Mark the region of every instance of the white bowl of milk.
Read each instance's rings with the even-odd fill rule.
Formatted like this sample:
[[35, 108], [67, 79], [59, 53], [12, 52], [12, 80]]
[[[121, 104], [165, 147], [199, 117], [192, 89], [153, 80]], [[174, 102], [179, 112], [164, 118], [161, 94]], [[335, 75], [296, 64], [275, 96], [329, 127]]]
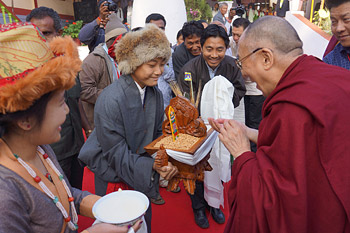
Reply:
[[131, 190], [127, 190], [123, 191], [119, 191], [108, 194], [104, 196], [95, 203], [92, 209], [93, 214], [98, 221], [108, 223], [120, 225], [132, 225], [144, 215], [149, 205], [149, 201], [147, 197], [142, 193], [137, 191]]

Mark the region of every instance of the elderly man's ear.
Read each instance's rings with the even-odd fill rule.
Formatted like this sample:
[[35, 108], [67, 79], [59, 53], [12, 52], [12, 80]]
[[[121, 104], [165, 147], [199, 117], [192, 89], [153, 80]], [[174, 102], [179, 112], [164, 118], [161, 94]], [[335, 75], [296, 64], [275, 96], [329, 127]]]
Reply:
[[265, 70], [268, 70], [273, 66], [274, 62], [274, 56], [272, 50], [271, 50], [267, 48], [263, 48], [261, 52], [263, 59], [263, 66]]

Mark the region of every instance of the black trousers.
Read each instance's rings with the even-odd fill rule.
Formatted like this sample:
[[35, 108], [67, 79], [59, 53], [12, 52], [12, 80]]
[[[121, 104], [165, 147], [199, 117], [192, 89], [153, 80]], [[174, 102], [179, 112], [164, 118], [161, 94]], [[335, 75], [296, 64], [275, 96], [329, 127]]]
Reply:
[[69, 181], [72, 187], [76, 188], [81, 190], [82, 188], [83, 175], [84, 169], [79, 162], [78, 158], [78, 154], [76, 154], [68, 158], [60, 160], [59, 163]]
[[209, 207], [209, 206], [204, 197], [204, 183], [200, 181], [196, 181], [196, 188], [194, 194], [194, 195], [189, 194], [192, 203], [192, 207], [193, 211], [204, 210], [205, 210], [205, 208]]
[[[245, 125], [251, 128], [258, 129], [260, 123], [262, 119], [262, 107], [265, 100], [265, 97], [261, 95], [253, 96], [255, 95], [245, 95], [244, 97], [245, 117]], [[256, 144], [252, 142], [251, 143], [251, 150], [256, 153], [257, 148]]]

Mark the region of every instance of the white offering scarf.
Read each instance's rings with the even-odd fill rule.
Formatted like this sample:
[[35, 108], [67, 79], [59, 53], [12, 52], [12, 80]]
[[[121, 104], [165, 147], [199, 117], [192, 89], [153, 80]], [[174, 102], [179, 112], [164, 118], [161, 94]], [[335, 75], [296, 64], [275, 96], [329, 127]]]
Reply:
[[[201, 117], [207, 125], [209, 117], [215, 119], [220, 118], [229, 119], [233, 119], [234, 113], [234, 106], [232, 101], [234, 90], [232, 83], [228, 81], [224, 76], [218, 75], [204, 85], [201, 101]], [[209, 162], [213, 169], [211, 172], [206, 171], [204, 179], [204, 196], [209, 205], [215, 208], [219, 208], [221, 204], [224, 207], [224, 199], [222, 182], [228, 182], [231, 178], [231, 174], [230, 153], [220, 141], [219, 138], [217, 138], [211, 152]]]

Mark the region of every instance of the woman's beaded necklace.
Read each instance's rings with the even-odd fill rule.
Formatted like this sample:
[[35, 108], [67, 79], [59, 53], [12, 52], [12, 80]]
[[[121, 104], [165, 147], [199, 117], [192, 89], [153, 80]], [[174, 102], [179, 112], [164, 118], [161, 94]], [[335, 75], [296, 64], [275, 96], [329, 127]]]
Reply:
[[78, 223], [78, 216], [75, 207], [74, 203], [74, 199], [70, 190], [63, 176], [53, 163], [52, 161], [42, 148], [38, 146], [37, 151], [39, 155], [43, 156], [44, 159], [54, 171], [57, 175], [62, 183], [68, 195], [68, 200], [71, 206], [71, 207], [73, 219], [72, 221], [71, 218], [67, 213], [67, 212], [59, 200], [59, 198], [53, 194], [47, 186], [41, 180], [41, 179], [31, 167], [23, 160], [17, 155], [13, 154], [19, 163], [23, 166], [45, 193], [48, 196], [52, 199], [54, 203], [61, 212], [64, 218], [64, 221], [68, 223], [68, 227], [72, 230], [77, 230], [78, 228], [77, 221]]

